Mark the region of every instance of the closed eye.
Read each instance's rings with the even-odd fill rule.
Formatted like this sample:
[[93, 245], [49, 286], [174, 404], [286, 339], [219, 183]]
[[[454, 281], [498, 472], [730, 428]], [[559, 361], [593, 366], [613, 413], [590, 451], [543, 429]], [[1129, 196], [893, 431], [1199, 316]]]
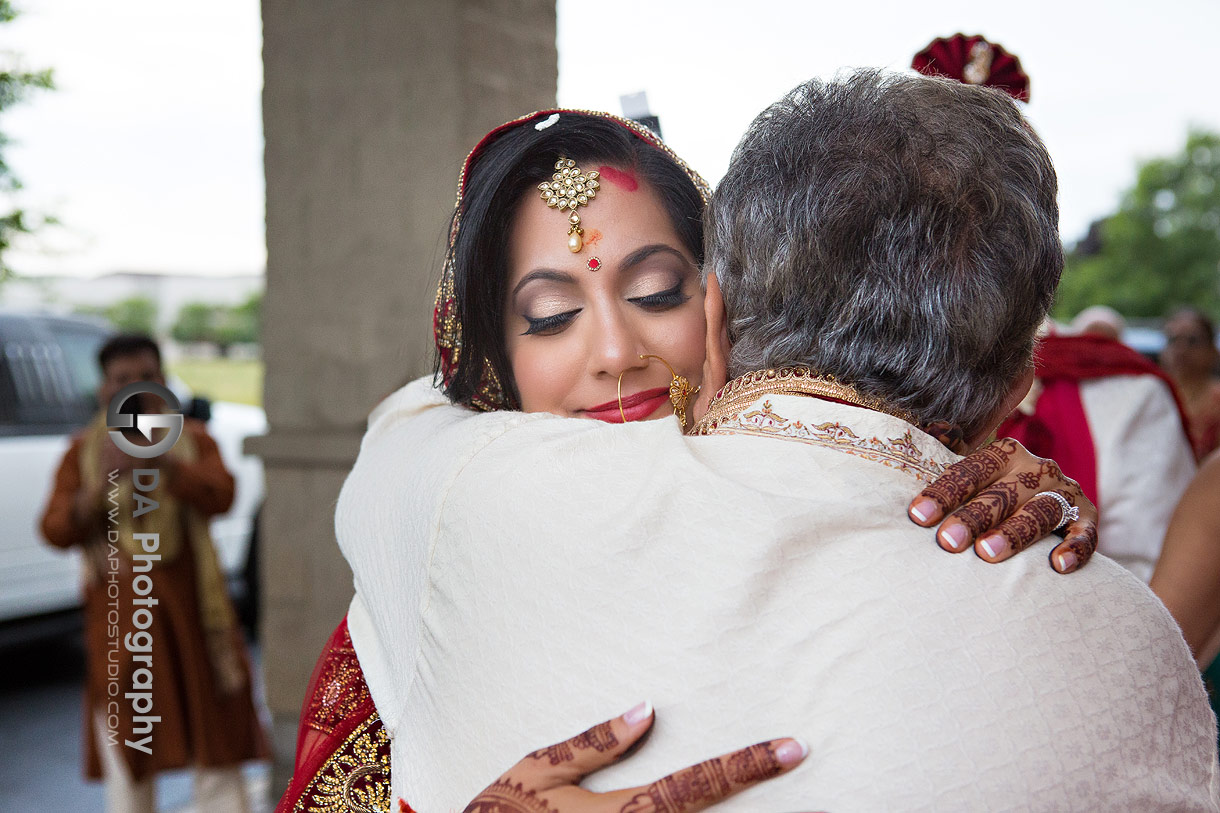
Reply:
[[682, 284], [680, 282], [672, 288], [655, 294], [631, 298], [628, 301], [648, 310], [662, 311], [676, 307], [688, 301], [691, 297], [682, 293]]
[[582, 309], [577, 309], [541, 318], [533, 318], [527, 315], [522, 315], [530, 325], [522, 335], [550, 335], [559, 332], [569, 324]]

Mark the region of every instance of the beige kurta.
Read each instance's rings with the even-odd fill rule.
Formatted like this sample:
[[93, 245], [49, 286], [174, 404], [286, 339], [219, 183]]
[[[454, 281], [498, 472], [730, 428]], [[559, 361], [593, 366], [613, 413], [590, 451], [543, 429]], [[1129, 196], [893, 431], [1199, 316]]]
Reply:
[[543, 415], [475, 414], [445, 405], [425, 381], [416, 381], [378, 407], [337, 510], [337, 538], [355, 573], [357, 592], [348, 621], [375, 702], [393, 739], [393, 789], [422, 812], [459, 810], [489, 781], [533, 748], [563, 739], [646, 697], [656, 705], [659, 723], [637, 755], [586, 782], [596, 790], [646, 783], [667, 772], [758, 740], [787, 735], [803, 737], [812, 753], [799, 768], [717, 807], [726, 811], [1217, 810], [1216, 728], [1192, 660], [1171, 617], [1145, 586], [1114, 562], [1097, 556], [1081, 573], [1060, 577], [1046, 564], [1051, 540], [1003, 565], [988, 565], [970, 554], [951, 556], [904, 516], [911, 495], [954, 457], [929, 437], [894, 417], [837, 403], [785, 395], [762, 398], [723, 436], [684, 438], [671, 421], [615, 426]]

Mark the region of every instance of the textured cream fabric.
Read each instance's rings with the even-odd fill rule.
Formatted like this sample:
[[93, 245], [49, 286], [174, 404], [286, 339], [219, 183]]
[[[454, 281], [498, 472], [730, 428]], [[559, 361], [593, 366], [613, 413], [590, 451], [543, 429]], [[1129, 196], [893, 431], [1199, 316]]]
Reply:
[[338, 506], [337, 536], [357, 578], [350, 628], [374, 698], [393, 738], [394, 789], [424, 813], [456, 811], [528, 750], [561, 740], [645, 698], [656, 704], [659, 723], [641, 751], [586, 783], [595, 790], [641, 784], [696, 761], [767, 738], [794, 734], [806, 740], [812, 753], [800, 768], [716, 808], [723, 811], [963, 811], [1056, 810], [1188, 811], [1217, 809], [1216, 729], [1200, 679], [1175, 624], [1154, 596], [1128, 572], [1102, 556], [1071, 577], [1058, 576], [1047, 564], [1050, 540], [1003, 566], [944, 552], [903, 514], [910, 497], [953, 456], [924, 434], [887, 415], [809, 398], [770, 396], [729, 436], [685, 438], [671, 420], [619, 426], [540, 415], [474, 414], [445, 405], [425, 382], [414, 382], [379, 406]]
[[1194, 474], [1197, 466], [1170, 390], [1159, 378], [1149, 375], [1108, 377], [1080, 382], [1081, 399], [1095, 447], [1099, 509], [1099, 549], [1148, 583], [1158, 558], [1171, 515]]

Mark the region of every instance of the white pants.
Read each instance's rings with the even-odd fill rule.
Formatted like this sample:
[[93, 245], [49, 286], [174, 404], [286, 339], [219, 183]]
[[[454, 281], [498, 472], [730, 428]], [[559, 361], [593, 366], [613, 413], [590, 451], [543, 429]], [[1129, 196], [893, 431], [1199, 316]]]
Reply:
[[[104, 781], [107, 813], [155, 813], [155, 780], [151, 778], [135, 782], [131, 777], [126, 764], [118, 752], [122, 745], [110, 745], [107, 740], [103, 718], [99, 713], [94, 720], [95, 735], [100, 754]], [[196, 768], [193, 773], [194, 813], [250, 813], [240, 765], [219, 768]]]

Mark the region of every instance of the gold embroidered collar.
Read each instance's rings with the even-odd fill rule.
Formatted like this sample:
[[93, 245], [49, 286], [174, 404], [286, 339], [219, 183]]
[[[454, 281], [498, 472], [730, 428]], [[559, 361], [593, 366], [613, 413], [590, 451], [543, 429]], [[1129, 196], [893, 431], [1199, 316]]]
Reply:
[[721, 389], [712, 400], [708, 413], [690, 430], [690, 434], [701, 435], [710, 434], [720, 423], [733, 418], [764, 395], [794, 395], [833, 399], [891, 415], [911, 424], [918, 425], [914, 416], [879, 399], [861, 392], [849, 385], [836, 381], [833, 377], [819, 375], [806, 367], [783, 367], [752, 372], [732, 380]]

